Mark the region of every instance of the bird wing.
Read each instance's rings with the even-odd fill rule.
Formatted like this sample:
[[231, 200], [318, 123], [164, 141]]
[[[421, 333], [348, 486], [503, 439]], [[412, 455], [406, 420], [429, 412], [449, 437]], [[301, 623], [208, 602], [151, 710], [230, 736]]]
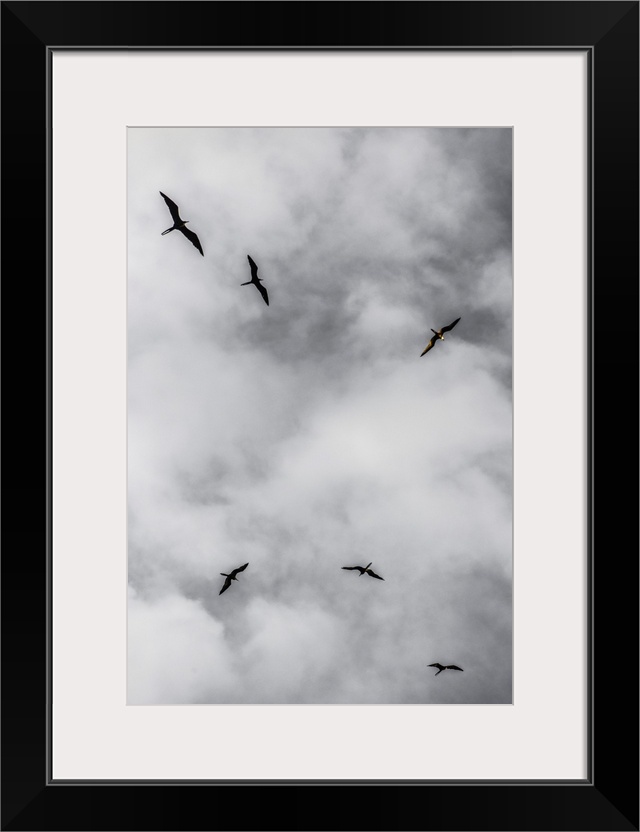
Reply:
[[351, 567], [342, 567], [342, 569], [349, 570], [354, 570], [361, 569], [361, 567], [355, 566]]
[[463, 669], [457, 666], [453, 665], [450, 665], [445, 668], [446, 669], [452, 669], [460, 671], [464, 670]]
[[437, 336], [433, 336], [421, 354], [421, 357], [425, 354], [434, 346], [438, 339]]
[[267, 291], [266, 289], [261, 282], [256, 281], [256, 286], [262, 297], [267, 305], [269, 305], [269, 301]]
[[247, 256], [250, 265], [252, 278], [256, 279], [258, 271], [258, 267], [254, 260], [248, 255]]
[[168, 197], [164, 193], [160, 192], [160, 194], [163, 198], [169, 209], [174, 222], [180, 222], [182, 221], [179, 215], [179, 210], [177, 205]]
[[384, 580], [385, 579], [378, 575], [370, 569], [366, 569], [367, 573], [368, 574], [372, 577], [382, 580]]
[[433, 663], [428, 666], [433, 667], [443, 668], [441, 667], [443, 666], [439, 663]]
[[198, 250], [204, 256], [203, 250], [198, 237], [194, 232], [184, 226], [179, 229], [191, 242]]
[[231, 580], [232, 580], [230, 576], [226, 576], [225, 582], [222, 588], [219, 593], [219, 595], [220, 595], [228, 589], [231, 584]]
[[461, 318], [459, 317], [450, 324], [448, 326], [442, 327], [442, 328], [441, 332], [445, 332], [449, 331], [454, 328]]
[[248, 562], [242, 566], [233, 570], [232, 571], [231, 575], [234, 576], [238, 574], [240, 572], [244, 571], [248, 565]]

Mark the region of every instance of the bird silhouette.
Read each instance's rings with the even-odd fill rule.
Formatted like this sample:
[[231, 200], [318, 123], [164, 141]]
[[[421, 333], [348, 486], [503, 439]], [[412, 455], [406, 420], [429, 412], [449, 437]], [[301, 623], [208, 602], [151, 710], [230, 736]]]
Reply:
[[222, 588], [219, 593], [219, 596], [228, 589], [231, 584], [232, 580], [238, 581], [237, 574], [245, 570], [249, 563], [245, 563], [244, 565], [235, 569], [230, 573], [220, 573], [221, 575], [227, 577]]
[[179, 214], [179, 207], [168, 197], [164, 193], [160, 192], [169, 209], [174, 222], [173, 226], [162, 232], [161, 236], [165, 235], [174, 230], [178, 230], [182, 232], [200, 252], [203, 257], [204, 255], [203, 250], [198, 237], [194, 232], [186, 228], [186, 225], [189, 221], [182, 220]]
[[435, 676], [439, 675], [443, 670], [448, 669], [463, 671], [463, 669], [455, 665], [448, 665], [446, 666], [439, 663], [435, 663], [428, 665], [431, 667], [435, 667], [439, 668]]
[[439, 340], [444, 340], [444, 333], [449, 331], [454, 328], [461, 318], [457, 318], [457, 319], [447, 326], [442, 327], [441, 329], [437, 331], [432, 328], [430, 329], [434, 334], [421, 354], [421, 356], [425, 355], [437, 342]]
[[358, 566], [346, 567], [342, 567], [342, 569], [349, 570], [359, 570], [361, 576], [365, 574], [378, 579], [383, 580], [385, 579], [378, 575], [369, 568], [372, 562], [371, 562], [365, 567]]
[[262, 285], [262, 281], [258, 276], [258, 266], [251, 257], [247, 255], [251, 270], [252, 279], [251, 280], [241, 284], [242, 285], [247, 285], [254, 284], [260, 293], [266, 304], [269, 305], [269, 301], [266, 288]]

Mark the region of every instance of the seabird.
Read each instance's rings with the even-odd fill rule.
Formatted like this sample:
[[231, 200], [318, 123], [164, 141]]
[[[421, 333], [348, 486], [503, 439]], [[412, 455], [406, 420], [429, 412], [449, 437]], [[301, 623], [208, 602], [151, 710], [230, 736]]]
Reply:
[[247, 255], [251, 270], [252, 279], [251, 280], [241, 284], [242, 285], [247, 285], [254, 284], [262, 296], [266, 304], [269, 305], [269, 301], [267, 291], [258, 275], [258, 266], [251, 257]]
[[240, 572], [244, 571], [248, 565], [246, 562], [244, 565], [235, 569], [230, 573], [220, 573], [221, 575], [227, 577], [222, 588], [219, 593], [219, 596], [228, 589], [231, 584], [232, 579], [238, 581], [237, 574]]
[[457, 319], [447, 326], [442, 327], [441, 329], [437, 331], [432, 328], [431, 329], [434, 335], [429, 342], [421, 354], [422, 357], [425, 354], [436, 344], [438, 340], [444, 340], [444, 333], [454, 328], [461, 318], [457, 318]]
[[186, 228], [186, 224], [190, 221], [185, 221], [180, 218], [178, 206], [168, 197], [164, 193], [160, 192], [169, 209], [174, 222], [173, 226], [162, 232], [161, 236], [169, 233], [174, 230], [178, 230], [182, 232], [200, 252], [204, 257], [203, 249], [197, 236], [192, 230]]
[[455, 670], [462, 671], [463, 669], [455, 665], [449, 665], [445, 666], [439, 663], [434, 663], [429, 665], [431, 667], [435, 667], [439, 668], [437, 673], [434, 675], [436, 676], [444, 670], [447, 669], [451, 669]]
[[378, 575], [369, 568], [372, 562], [371, 562], [365, 567], [358, 566], [346, 567], [342, 567], [342, 569], [349, 570], [359, 570], [361, 576], [365, 573], [372, 577], [377, 579], [384, 580], [385, 579]]

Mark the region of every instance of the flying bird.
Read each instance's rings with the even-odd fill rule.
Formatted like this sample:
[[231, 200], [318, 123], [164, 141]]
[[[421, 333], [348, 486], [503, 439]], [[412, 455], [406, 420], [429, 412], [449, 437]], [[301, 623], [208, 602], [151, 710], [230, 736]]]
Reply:
[[455, 665], [449, 665], [445, 666], [439, 663], [435, 663], [428, 665], [431, 667], [435, 667], [439, 668], [435, 676], [439, 675], [443, 670], [448, 669], [463, 671], [463, 669]]
[[254, 284], [260, 293], [266, 304], [269, 305], [269, 301], [267, 291], [258, 275], [258, 266], [251, 257], [247, 255], [251, 270], [252, 279], [251, 280], [241, 284], [242, 285], [247, 285]]
[[169, 209], [174, 222], [173, 226], [162, 232], [161, 236], [165, 235], [174, 230], [178, 230], [182, 232], [200, 252], [203, 257], [204, 255], [203, 250], [197, 235], [191, 230], [186, 228], [186, 225], [189, 221], [182, 220], [179, 214], [179, 207], [168, 197], [164, 193], [160, 192]]
[[231, 584], [232, 579], [238, 581], [237, 574], [245, 570], [249, 563], [245, 563], [244, 565], [235, 569], [230, 573], [219, 573], [227, 578], [226, 579], [222, 588], [219, 593], [219, 596], [228, 589]]
[[346, 567], [342, 567], [342, 569], [349, 570], [359, 570], [361, 576], [365, 573], [372, 577], [377, 579], [384, 580], [385, 579], [378, 575], [369, 568], [372, 562], [371, 562], [365, 567], [358, 566]]
[[434, 334], [421, 354], [422, 357], [425, 354], [436, 344], [438, 340], [444, 340], [444, 333], [449, 331], [454, 328], [461, 318], [457, 318], [457, 319], [447, 326], [442, 327], [441, 329], [437, 331], [432, 328], [430, 329]]

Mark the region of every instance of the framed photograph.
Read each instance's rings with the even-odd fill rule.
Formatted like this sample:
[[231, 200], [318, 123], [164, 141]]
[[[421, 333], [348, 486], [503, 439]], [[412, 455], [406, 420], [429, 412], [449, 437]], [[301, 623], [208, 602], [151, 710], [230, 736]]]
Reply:
[[[129, 127], [127, 133], [128, 207], [127, 376], [128, 705], [495, 705], [512, 703], [512, 654], [512, 130], [507, 127]], [[474, 322], [469, 354], [458, 370], [449, 362], [432, 360], [465, 331], [468, 316]], [[150, 235], [148, 195], [154, 180], [172, 195], [151, 191], [163, 230]], [[425, 307], [442, 323], [422, 334]], [[181, 218], [189, 201], [200, 223]], [[350, 708], [329, 709], [334, 720]]]
[[6, 408], [3, 588], [3, 829], [638, 829], [638, 766], [620, 762], [619, 737], [629, 737], [637, 761], [637, 490], [614, 486], [637, 433], [637, 352], [638, 264], [638, 3], [5, 3], [3, 15], [4, 216], [14, 218], [4, 249], [5, 330], [20, 347], [4, 374], [17, 407]]

